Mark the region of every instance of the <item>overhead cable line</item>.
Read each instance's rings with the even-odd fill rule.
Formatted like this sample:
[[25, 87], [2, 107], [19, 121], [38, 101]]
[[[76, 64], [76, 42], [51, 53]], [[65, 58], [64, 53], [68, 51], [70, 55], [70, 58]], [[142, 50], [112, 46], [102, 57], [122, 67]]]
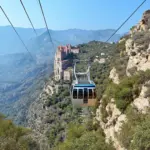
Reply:
[[126, 23], [138, 10], [147, 0], [144, 0], [131, 14], [118, 28], [116, 30], [106, 41], [107, 42], [121, 29]]
[[30, 52], [22, 39], [15, 28], [7, 15], [1, 5], [0, 8], [5, 16], [12, 27], [20, 40], [24, 46], [26, 50], [29, 54], [33, 60], [34, 60], [34, 59], [31, 53]]
[[46, 28], [47, 29], [50, 40], [53, 46], [54, 49], [54, 43], [53, 43], [51, 35], [49, 30], [48, 27], [45, 15], [44, 14], [43, 8], [40, 0], [38, 0], [39, 5], [42, 13], [45, 24]]
[[20, 0], [20, 2], [24, 10], [29, 21], [37, 37], [37, 33], [34, 27], [32, 22], [26, 9], [22, 1], [23, 0]]
[[0, 83], [11, 83], [9, 84], [14, 83], [18, 83], [20, 82], [14, 81], [6, 81], [8, 80], [1, 81], [0, 79]]

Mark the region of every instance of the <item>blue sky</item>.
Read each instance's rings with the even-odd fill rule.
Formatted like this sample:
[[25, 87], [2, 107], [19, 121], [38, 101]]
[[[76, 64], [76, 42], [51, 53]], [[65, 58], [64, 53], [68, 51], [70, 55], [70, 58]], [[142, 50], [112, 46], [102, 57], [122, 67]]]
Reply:
[[[49, 28], [51, 29], [58, 30], [68, 29], [72, 28], [89, 29], [95, 30], [100, 29], [116, 29], [135, 9], [143, 0], [41, 0]], [[11, 20], [15, 26], [20, 27], [31, 27], [27, 19], [19, 0], [0, 0], [0, 4], [4, 9]], [[23, 0], [25, 6], [32, 20], [35, 27], [37, 28], [41, 28], [45, 27], [43, 20], [38, 3], [38, 0]], [[147, 1], [138, 11], [128, 22], [123, 28], [119, 31], [120, 33], [128, 31], [132, 26], [138, 23], [141, 18], [142, 14], [145, 10], [150, 9], [150, 0]], [[0, 10], [0, 26], [9, 25], [6, 19]]]

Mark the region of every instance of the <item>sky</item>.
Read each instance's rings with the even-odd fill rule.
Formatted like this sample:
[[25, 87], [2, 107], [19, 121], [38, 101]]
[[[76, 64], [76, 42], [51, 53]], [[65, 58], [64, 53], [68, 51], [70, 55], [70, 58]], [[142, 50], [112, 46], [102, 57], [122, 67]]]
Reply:
[[[72, 28], [92, 30], [105, 29], [114, 29], [118, 28], [121, 24], [137, 7], [144, 0], [41, 0], [45, 15], [48, 25], [49, 29], [57, 30], [74, 29]], [[20, 0], [0, 0], [0, 4], [3, 8], [12, 22], [14, 26], [19, 27], [30, 28], [31, 26], [28, 20], [20, 3]], [[26, 8], [35, 27], [36, 28], [44, 28], [45, 26], [40, 9], [38, 2], [38, 0], [22, 0]], [[146, 2], [127, 23], [118, 33], [123, 33], [128, 31], [134, 25], [138, 23], [141, 18], [144, 11], [150, 9], [150, 0], [147, 0]], [[4, 26], [9, 25], [8, 21], [6, 19], [0, 9], [0, 26]]]

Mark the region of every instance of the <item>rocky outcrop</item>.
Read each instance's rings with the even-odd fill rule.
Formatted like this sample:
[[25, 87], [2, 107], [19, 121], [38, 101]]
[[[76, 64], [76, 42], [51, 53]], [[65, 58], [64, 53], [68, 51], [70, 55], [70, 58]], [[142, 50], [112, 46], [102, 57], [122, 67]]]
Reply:
[[97, 63], [103, 64], [107, 61], [106, 60], [105, 58], [101, 58], [99, 59], [95, 58], [94, 61], [95, 62], [99, 62]]
[[119, 143], [118, 139], [116, 137], [116, 133], [119, 133], [122, 125], [126, 120], [126, 116], [125, 114], [121, 114], [121, 113], [117, 107], [116, 106], [114, 102], [114, 99], [111, 99], [111, 102], [107, 104], [106, 108], [105, 108], [108, 114], [108, 115], [107, 119], [106, 117], [107, 123], [103, 122], [102, 117], [101, 110], [102, 112], [101, 108], [102, 110], [102, 106], [101, 104], [97, 110], [96, 115], [96, 121], [97, 119], [100, 123], [101, 128], [103, 129], [106, 136], [106, 142], [109, 142], [109, 140], [112, 140], [114, 144], [114, 146], [116, 149], [117, 150], [125, 150]]
[[117, 84], [119, 84], [119, 74], [118, 76], [115, 66], [110, 72], [109, 78], [112, 79], [113, 82]]
[[[137, 68], [137, 71], [141, 70], [146, 71], [148, 69], [150, 69], [150, 55], [148, 54], [150, 54], [149, 50], [150, 52], [149, 48], [150, 49], [148, 45], [148, 48], [144, 49], [145, 48], [144, 45], [137, 45], [132, 39], [128, 39], [130, 40], [127, 40], [126, 45], [126, 51], [129, 57], [128, 63], [127, 65], [127, 69], [126, 71], [128, 76], [130, 76], [131, 75], [129, 70], [131, 70], [133, 68]], [[150, 41], [149, 42], [150, 44]]]
[[132, 105], [138, 109], [138, 111], [140, 111], [142, 113], [146, 113], [150, 106], [150, 99], [148, 97], [147, 98], [145, 94], [148, 89], [149, 88], [145, 85], [150, 84], [150, 82], [149, 82], [147, 83], [146, 84], [142, 86], [142, 89], [138, 98], [137, 98], [133, 101]]
[[37, 99], [31, 104], [27, 115], [27, 121], [28, 127], [32, 129], [33, 132], [32, 137], [37, 141], [40, 146], [40, 150], [53, 150], [56, 145], [60, 142], [64, 141], [66, 133], [66, 129], [68, 124], [72, 119], [73, 117], [71, 111], [72, 106], [69, 94], [68, 86], [66, 84], [58, 85], [55, 83], [53, 75], [47, 82], [41, 93]]
[[49, 114], [48, 108], [44, 107], [46, 108], [43, 107], [46, 102], [48, 96], [52, 95], [54, 92], [54, 84], [52, 80], [49, 80], [45, 86], [42, 92], [39, 96], [30, 106], [27, 117], [28, 125], [28, 127], [32, 129], [33, 133], [32, 135], [33, 139], [37, 140], [40, 146], [40, 150], [44, 150], [49, 149], [48, 139], [45, 135], [50, 129], [49, 123], [48, 125], [46, 122], [47, 118]]
[[138, 72], [140, 70], [146, 71], [144, 70], [150, 69], [150, 10], [149, 10], [144, 13], [142, 18], [138, 25], [132, 28], [130, 32], [130, 37], [126, 42], [126, 51], [129, 57], [129, 61], [128, 62], [126, 71], [128, 76], [131, 76], [130, 69], [131, 71], [136, 68]]
[[138, 25], [132, 28], [130, 32], [132, 34], [136, 32], [143, 31], [150, 31], [150, 10], [149, 10], [145, 11], [145, 12], [142, 17], [142, 18], [138, 24]]
[[[125, 40], [125, 54], [128, 55], [129, 59], [127, 64], [126, 71], [127, 76], [131, 76], [135, 73], [140, 70], [147, 71], [145, 70], [150, 69], [150, 10], [144, 13], [142, 19], [139, 24], [131, 29], [130, 34], [129, 34], [127, 39], [123, 38], [118, 42], [121, 43]], [[118, 136], [120, 134], [122, 124], [128, 120], [126, 115], [121, 113], [119, 109], [116, 106], [115, 101], [112, 96], [111, 101], [107, 104], [105, 108], [103, 108], [101, 99], [100, 104], [96, 112], [96, 120], [98, 120], [106, 136], [106, 142], [109, 142], [109, 140], [112, 140], [116, 149], [117, 150], [126, 150], [121, 145], [118, 140], [116, 136], [116, 132]], [[146, 95], [146, 91], [147, 93], [150, 83], [150, 81], [144, 84], [143, 83], [139, 96], [135, 98], [131, 104], [131, 106], [135, 107], [138, 111], [145, 114], [150, 107], [150, 100]], [[110, 71], [110, 75], [109, 77], [115, 84], [119, 84], [119, 76], [117, 73], [116, 68], [114, 68]], [[107, 112], [104, 113], [107, 114], [105, 119], [103, 119], [102, 110]]]

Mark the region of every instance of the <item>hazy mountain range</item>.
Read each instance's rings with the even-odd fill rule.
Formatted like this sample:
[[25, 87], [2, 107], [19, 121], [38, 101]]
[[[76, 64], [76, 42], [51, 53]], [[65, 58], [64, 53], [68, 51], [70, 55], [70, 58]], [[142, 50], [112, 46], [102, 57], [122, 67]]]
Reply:
[[[67, 30], [50, 30], [51, 35], [53, 40], [58, 44], [67, 44], [69, 43], [74, 45], [84, 43], [95, 40], [100, 41], [104, 41], [116, 30], [111, 29], [101, 30], [89, 30], [73, 29], [69, 29]], [[19, 52], [25, 52], [25, 50], [22, 44], [18, 38], [16, 34], [13, 30], [11, 26], [1, 26], [0, 29], [0, 40], [1, 46], [0, 51], [0, 55], [3, 54], [14, 53]], [[17, 31], [23, 40], [28, 46], [29, 42], [31, 44], [36, 38], [36, 36], [32, 28], [16, 28]], [[36, 30], [38, 34], [38, 39], [42, 41], [44, 40], [47, 35], [46, 29], [36, 29]], [[119, 36], [121, 35], [117, 34], [109, 41], [116, 41], [121, 37]], [[33, 51], [33, 49], [30, 49], [30, 51]], [[55, 41], [56, 39], [57, 41], [57, 42]]]

